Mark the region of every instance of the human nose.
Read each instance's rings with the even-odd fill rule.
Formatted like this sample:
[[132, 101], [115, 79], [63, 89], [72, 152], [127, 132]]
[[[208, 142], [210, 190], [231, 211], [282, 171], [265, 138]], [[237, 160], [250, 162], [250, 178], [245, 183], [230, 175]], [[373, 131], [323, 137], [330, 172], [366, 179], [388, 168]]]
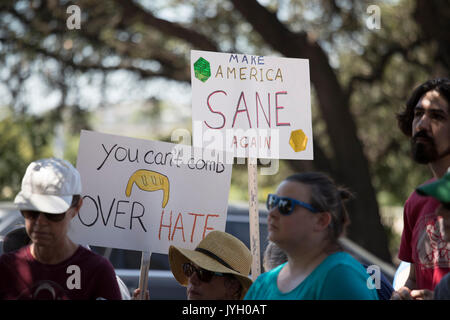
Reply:
[[270, 218], [273, 219], [277, 217], [278, 216], [279, 216], [278, 206], [274, 206], [269, 210], [268, 219]]
[[40, 225], [44, 225], [48, 224], [48, 221], [45, 216], [42, 212], [40, 212], [35, 221], [36, 224]]
[[430, 120], [431, 120], [427, 114], [427, 113], [424, 112], [417, 120], [416, 125], [416, 132], [423, 131], [423, 130], [428, 131], [430, 127]]
[[192, 275], [188, 277], [188, 281], [193, 284], [196, 285], [198, 285], [200, 283], [200, 279], [199, 279], [196, 271], [195, 271], [191, 274]]

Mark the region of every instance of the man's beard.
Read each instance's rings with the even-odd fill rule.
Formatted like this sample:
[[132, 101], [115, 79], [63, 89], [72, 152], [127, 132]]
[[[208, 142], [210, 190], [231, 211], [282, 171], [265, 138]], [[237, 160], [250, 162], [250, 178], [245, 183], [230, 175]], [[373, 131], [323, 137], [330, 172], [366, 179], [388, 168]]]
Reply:
[[[415, 161], [421, 164], [427, 164], [434, 161], [439, 160], [440, 156], [437, 151], [436, 145], [433, 139], [427, 135], [426, 131], [419, 131], [411, 140], [412, 156]], [[416, 139], [421, 137], [426, 139], [425, 143], [424, 141], [417, 142]]]

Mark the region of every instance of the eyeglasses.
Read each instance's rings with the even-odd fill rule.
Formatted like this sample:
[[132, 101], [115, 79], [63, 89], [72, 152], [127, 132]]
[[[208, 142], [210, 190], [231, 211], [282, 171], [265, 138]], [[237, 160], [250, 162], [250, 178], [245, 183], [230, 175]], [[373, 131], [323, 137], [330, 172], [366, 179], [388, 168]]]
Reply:
[[36, 220], [40, 214], [43, 214], [46, 218], [48, 220], [54, 222], [58, 222], [62, 221], [65, 217], [66, 212], [59, 214], [54, 214], [46, 213], [38, 211], [24, 210], [21, 211], [21, 212], [24, 218], [30, 220]]
[[209, 283], [212, 279], [214, 275], [221, 276], [225, 276], [225, 274], [211, 271], [200, 268], [195, 267], [193, 264], [188, 262], [189, 263], [183, 263], [183, 266], [182, 264], [184, 275], [188, 278], [192, 276], [194, 272], [196, 273], [199, 280], [206, 283]]
[[296, 205], [298, 205], [309, 210], [310, 211], [314, 213], [318, 213], [318, 210], [311, 206], [311, 205], [301, 201], [288, 197], [280, 197], [274, 194], [269, 194], [267, 200], [266, 204], [267, 208], [270, 212], [273, 208], [277, 206], [279, 211], [282, 215], [290, 215], [293, 211]]

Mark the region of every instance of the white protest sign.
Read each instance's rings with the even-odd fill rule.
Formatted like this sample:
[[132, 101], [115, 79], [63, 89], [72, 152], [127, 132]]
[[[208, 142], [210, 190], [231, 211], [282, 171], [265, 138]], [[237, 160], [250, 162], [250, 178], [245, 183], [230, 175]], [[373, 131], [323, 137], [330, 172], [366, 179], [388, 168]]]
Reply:
[[69, 235], [73, 241], [85, 244], [167, 254], [170, 245], [193, 249], [211, 230], [225, 230], [232, 166], [225, 164], [222, 153], [217, 152], [208, 154], [209, 159], [201, 158], [202, 150], [189, 151], [193, 148], [169, 143], [137, 139], [82, 130], [80, 139], [77, 166], [81, 176], [83, 205], [77, 217], [72, 220]]
[[292, 159], [313, 160], [313, 137], [312, 133], [309, 64], [308, 59], [300, 59], [198, 51], [192, 50], [191, 56], [192, 111], [194, 146], [227, 151], [231, 152], [237, 157], [247, 158]]

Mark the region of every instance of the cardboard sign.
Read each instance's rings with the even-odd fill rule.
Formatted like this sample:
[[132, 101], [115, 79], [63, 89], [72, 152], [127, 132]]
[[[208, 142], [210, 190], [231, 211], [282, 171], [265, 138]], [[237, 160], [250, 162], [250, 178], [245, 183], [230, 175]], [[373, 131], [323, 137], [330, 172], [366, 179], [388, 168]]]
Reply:
[[278, 159], [296, 159], [313, 160], [313, 138], [312, 131], [309, 68], [309, 60], [299, 59], [197, 51], [191, 51], [192, 110], [194, 146], [227, 151], [232, 152], [236, 157]]
[[203, 151], [189, 147], [162, 142], [144, 140], [87, 131], [81, 131], [77, 168], [81, 175], [83, 204], [78, 216], [72, 220], [69, 235], [77, 243], [167, 254], [169, 244], [192, 249], [212, 230], [225, 230], [232, 166], [225, 163], [223, 153], [209, 152], [205, 159]]

